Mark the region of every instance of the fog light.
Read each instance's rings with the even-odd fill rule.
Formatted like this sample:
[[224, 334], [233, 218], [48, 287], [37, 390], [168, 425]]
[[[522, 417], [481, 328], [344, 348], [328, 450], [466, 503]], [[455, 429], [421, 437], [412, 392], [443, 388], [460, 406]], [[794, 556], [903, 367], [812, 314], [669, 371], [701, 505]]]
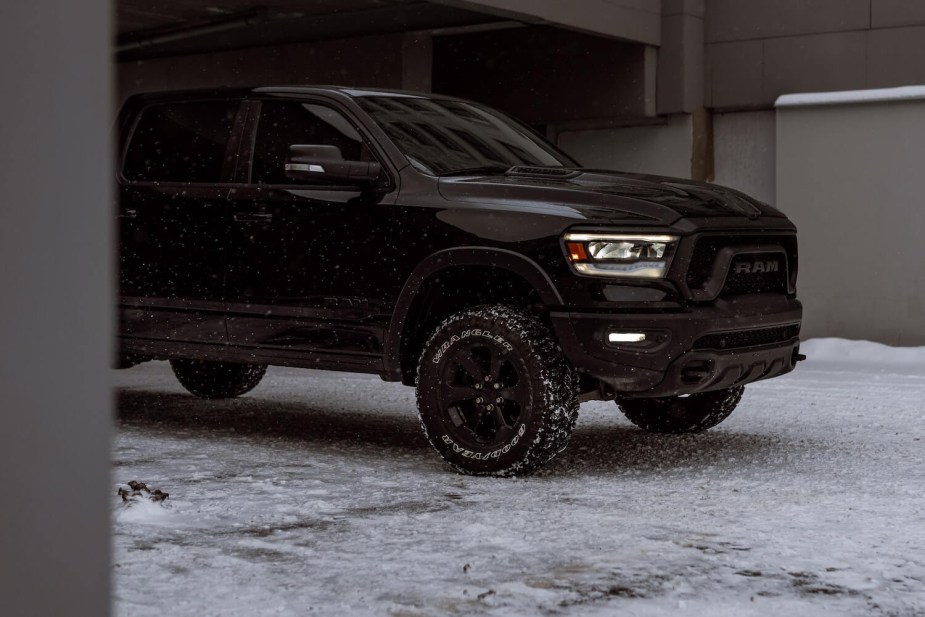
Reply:
[[610, 332], [608, 335], [608, 341], [611, 343], [636, 343], [646, 341], [646, 333], [626, 332]]

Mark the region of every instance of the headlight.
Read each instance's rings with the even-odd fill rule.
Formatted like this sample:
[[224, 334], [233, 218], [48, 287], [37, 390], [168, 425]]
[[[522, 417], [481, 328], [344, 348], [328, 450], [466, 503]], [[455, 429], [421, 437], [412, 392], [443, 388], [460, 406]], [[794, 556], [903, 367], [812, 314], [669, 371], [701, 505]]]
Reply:
[[678, 238], [674, 236], [664, 235], [609, 234], [603, 233], [567, 233], [564, 237], [569, 262], [578, 273], [586, 275], [612, 277], [665, 278]]

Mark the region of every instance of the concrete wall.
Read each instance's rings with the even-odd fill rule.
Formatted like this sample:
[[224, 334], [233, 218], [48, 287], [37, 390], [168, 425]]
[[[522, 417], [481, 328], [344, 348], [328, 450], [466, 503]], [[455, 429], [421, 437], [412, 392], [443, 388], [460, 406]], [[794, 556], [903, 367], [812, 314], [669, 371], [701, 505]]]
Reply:
[[834, 336], [868, 339], [894, 345], [925, 345], [925, 261], [922, 251], [925, 222], [921, 181], [925, 135], [925, 100], [918, 101], [779, 108], [777, 123], [777, 202], [799, 227], [801, 256], [799, 292], [805, 306], [804, 337]]
[[256, 48], [119, 63], [118, 68], [118, 103], [133, 93], [171, 89], [278, 84], [331, 84], [433, 91], [478, 100], [504, 110], [533, 124], [617, 117], [642, 119], [655, 113], [655, 48], [540, 25], [462, 34], [434, 36], [428, 33], [402, 33]]
[[776, 204], [776, 180], [775, 176], [776, 154], [775, 112], [771, 111], [752, 112], [726, 113], [715, 114], [713, 118], [714, 138], [714, 181], [718, 184], [729, 186], [743, 191], [767, 203]]
[[508, 112], [531, 124], [549, 124], [566, 121], [621, 117], [643, 119], [648, 111], [654, 113], [654, 93], [646, 90], [646, 46], [548, 27], [520, 27], [477, 33], [434, 37], [433, 48], [434, 73], [433, 86], [435, 92], [474, 99]]
[[[662, 0], [583, 0], [579, 2], [562, 0], [431, 0], [440, 3], [492, 14], [507, 19], [514, 19], [525, 23], [542, 24], [551, 24], [598, 35], [658, 46], [661, 40], [661, 24]], [[664, 0], [670, 4], [680, 0]]]
[[777, 96], [790, 92], [847, 90], [925, 83], [925, 2], [910, 0], [709, 0], [707, 4], [705, 36], [707, 47], [706, 105], [715, 109], [770, 108]]
[[691, 152], [693, 124], [691, 115], [677, 115], [669, 118], [663, 123], [639, 126], [563, 131], [558, 134], [558, 145], [584, 165], [590, 167], [642, 173], [659, 174], [690, 178], [691, 174]]

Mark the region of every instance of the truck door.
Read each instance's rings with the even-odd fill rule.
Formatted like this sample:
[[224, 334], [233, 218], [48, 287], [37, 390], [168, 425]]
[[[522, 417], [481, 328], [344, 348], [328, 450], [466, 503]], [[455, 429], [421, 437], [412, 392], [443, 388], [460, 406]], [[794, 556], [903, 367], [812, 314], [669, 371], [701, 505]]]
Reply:
[[119, 232], [120, 334], [134, 339], [176, 343], [226, 343], [223, 295], [226, 251], [229, 180], [234, 171], [232, 133], [241, 100], [216, 99], [185, 102], [151, 103], [142, 109], [129, 133], [120, 173]]
[[345, 160], [370, 160], [373, 155], [354, 123], [341, 111], [319, 101], [270, 99], [250, 102], [247, 133], [254, 135], [240, 159], [247, 163], [238, 169], [248, 181], [237, 185], [231, 197], [230, 253], [227, 280], [228, 326], [231, 343], [298, 358], [315, 357], [323, 366], [375, 371], [381, 366], [382, 340], [390, 315], [380, 288], [389, 250], [389, 208], [378, 195], [328, 181], [296, 181], [287, 177], [284, 164], [291, 144], [337, 146]]

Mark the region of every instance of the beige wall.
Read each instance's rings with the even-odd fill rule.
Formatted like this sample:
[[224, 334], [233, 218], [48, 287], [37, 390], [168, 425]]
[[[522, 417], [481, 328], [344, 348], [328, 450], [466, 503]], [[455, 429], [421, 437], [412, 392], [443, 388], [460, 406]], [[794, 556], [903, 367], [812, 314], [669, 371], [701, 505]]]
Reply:
[[868, 339], [894, 345], [925, 345], [925, 207], [921, 182], [925, 148], [925, 100], [779, 108], [777, 122], [777, 202], [799, 227], [801, 255], [799, 293], [806, 307], [804, 337], [833, 336]]

